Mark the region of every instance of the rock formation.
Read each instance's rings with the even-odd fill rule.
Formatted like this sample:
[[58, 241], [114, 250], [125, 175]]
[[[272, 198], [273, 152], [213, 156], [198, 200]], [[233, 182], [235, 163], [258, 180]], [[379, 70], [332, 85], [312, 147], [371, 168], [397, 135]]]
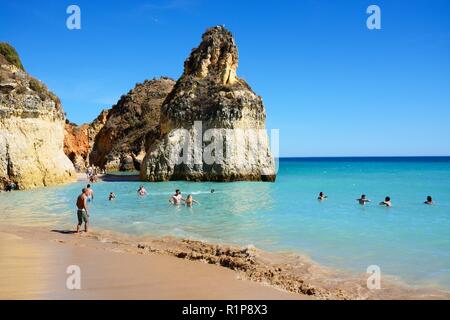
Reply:
[[65, 118], [59, 99], [41, 82], [26, 73], [15, 50], [8, 44], [0, 43], [0, 189], [8, 179], [17, 184], [20, 189], [24, 189], [52, 185], [67, 182], [75, 179], [74, 167], [63, 151], [64, 128]]
[[64, 151], [74, 165], [77, 172], [85, 172], [89, 164], [89, 156], [93, 148], [95, 139], [99, 131], [102, 129], [106, 122], [109, 110], [103, 110], [97, 118], [92, 123], [79, 125], [73, 124], [66, 119], [64, 143]]
[[116, 105], [109, 111], [105, 125], [101, 129], [96, 136], [92, 151], [89, 157], [90, 163], [110, 171], [140, 170], [140, 166], [145, 154], [145, 142], [146, 136], [153, 136], [160, 121], [160, 109], [163, 102], [173, 87], [175, 83], [172, 79], [166, 78], [161, 78], [156, 80], [149, 80], [137, 85], [126, 95], [122, 96]]
[[88, 133], [89, 125], [85, 124], [78, 126], [66, 120], [65, 128], [64, 145], [64, 152], [69, 158], [72, 162], [77, 172], [81, 172], [86, 171], [87, 158], [89, 154], [89, 135]]
[[234, 181], [239, 180], [274, 181], [276, 176], [274, 162], [270, 152], [268, 138], [265, 129], [265, 109], [261, 98], [255, 94], [247, 83], [236, 75], [238, 64], [238, 51], [232, 34], [223, 27], [218, 26], [207, 30], [199, 47], [193, 50], [189, 58], [185, 61], [183, 74], [161, 107], [161, 118], [158, 139], [147, 143], [148, 147], [141, 169], [141, 179], [151, 181], [184, 180], [209, 181]]

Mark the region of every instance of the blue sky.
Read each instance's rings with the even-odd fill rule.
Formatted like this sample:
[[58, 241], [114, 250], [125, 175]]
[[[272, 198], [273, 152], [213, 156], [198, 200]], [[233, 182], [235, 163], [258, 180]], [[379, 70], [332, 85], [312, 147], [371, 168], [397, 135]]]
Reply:
[[[238, 72], [264, 100], [267, 110], [267, 127], [280, 129], [280, 148], [282, 156], [450, 155], [450, 1], [444, 0], [369, 0], [306, 0], [278, 1], [234, 0], [222, 1], [200, 0], [94, 1], [2, 1], [0, 5], [0, 41], [10, 42], [17, 49], [28, 72], [45, 82], [61, 99], [69, 119], [75, 123], [90, 122], [104, 108], [108, 108], [138, 83], [162, 75], [178, 78], [182, 72], [183, 63], [192, 49], [197, 46], [206, 27], [223, 24], [233, 32], [239, 47], [240, 61]], [[366, 26], [366, 9], [371, 3], [381, 7], [382, 30], [368, 30]], [[81, 30], [67, 30], [66, 25], [66, 9], [71, 3], [81, 7]]]

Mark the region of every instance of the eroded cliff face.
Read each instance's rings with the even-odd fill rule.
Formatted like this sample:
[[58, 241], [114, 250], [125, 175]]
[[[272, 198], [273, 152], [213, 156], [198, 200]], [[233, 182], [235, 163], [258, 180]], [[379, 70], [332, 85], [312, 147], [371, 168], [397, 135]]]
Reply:
[[117, 104], [109, 111], [105, 125], [101, 129], [96, 136], [94, 144], [89, 158], [91, 163], [109, 171], [114, 171], [139, 170], [142, 161], [145, 155], [145, 143], [146, 137], [150, 137], [154, 135], [160, 122], [160, 108], [165, 99], [175, 84], [174, 80], [167, 78], [159, 78], [161, 79], [147, 80], [142, 83], [138, 84], [127, 94], [121, 97]]
[[238, 51], [232, 34], [223, 27], [218, 26], [206, 31], [198, 48], [194, 49], [184, 65], [184, 72], [161, 107], [161, 116], [159, 136], [157, 140], [148, 142], [148, 148], [141, 170], [141, 179], [151, 181], [183, 180], [226, 181], [246, 180], [263, 181], [274, 181], [276, 176], [274, 161], [271, 155], [268, 138], [265, 128], [265, 109], [261, 98], [255, 94], [247, 83], [236, 75], [238, 64]]
[[97, 118], [92, 123], [79, 125], [74, 124], [66, 120], [64, 142], [64, 152], [71, 160], [77, 172], [85, 172], [89, 164], [89, 157], [93, 148], [96, 136], [105, 124], [110, 110], [103, 110]]
[[[63, 145], [65, 117], [59, 100], [53, 93], [49, 91], [43, 83], [28, 75], [23, 69], [17, 55], [15, 61], [0, 52], [0, 189], [8, 179], [17, 184], [20, 189], [25, 189], [53, 185], [67, 182], [75, 179], [74, 167], [63, 151]], [[6, 48], [7, 52], [16, 52], [13, 48], [6, 44], [2, 44], [2, 50]]]
[[175, 81], [167, 77], [163, 77], [158, 79], [148, 80], [138, 84], [118, 101], [111, 109], [104, 110], [92, 123], [78, 126], [71, 123], [66, 123], [66, 129], [64, 149], [66, 154], [74, 164], [77, 171], [85, 171], [88, 165], [93, 165], [111, 171], [122, 171], [139, 170], [146, 151], [146, 141], [150, 141], [159, 135], [160, 111], [162, 104], [175, 85]]

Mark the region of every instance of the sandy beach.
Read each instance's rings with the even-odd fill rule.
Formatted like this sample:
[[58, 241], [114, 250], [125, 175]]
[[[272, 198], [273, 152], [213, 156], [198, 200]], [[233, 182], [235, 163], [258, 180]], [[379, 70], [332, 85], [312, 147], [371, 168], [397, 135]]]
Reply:
[[[151, 255], [138, 254], [111, 244], [98, 245], [101, 243], [87, 237], [48, 231], [47, 232], [32, 228], [14, 228], [2, 226], [0, 230], [0, 299], [302, 299], [306, 297], [283, 291], [239, 278], [237, 274], [231, 270], [208, 264], [183, 260], [173, 257], [155, 254]], [[81, 290], [67, 290], [66, 279], [70, 276], [65, 271], [69, 265], [78, 265], [81, 269]]]
[[[383, 290], [369, 291], [364, 286], [365, 279], [327, 270], [306, 259], [292, 256], [288, 261], [285, 255], [269, 254], [253, 248], [239, 248], [222, 245], [214, 245], [196, 241], [170, 238], [139, 238], [103, 231], [75, 234], [69, 230], [52, 230], [42, 227], [24, 227], [0, 225], [0, 299], [238, 299], [444, 299], [448, 299], [448, 294], [432, 290], [406, 288], [398, 285], [385, 284]], [[79, 266], [81, 271], [81, 290], [70, 290], [66, 288], [67, 268], [72, 265]]]

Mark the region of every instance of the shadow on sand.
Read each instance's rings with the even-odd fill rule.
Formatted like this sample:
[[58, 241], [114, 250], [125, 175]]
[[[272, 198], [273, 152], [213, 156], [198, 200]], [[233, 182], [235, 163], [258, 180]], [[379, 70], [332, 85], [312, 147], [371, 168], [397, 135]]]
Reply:
[[53, 232], [63, 234], [76, 234], [77, 232], [73, 230], [50, 230]]

